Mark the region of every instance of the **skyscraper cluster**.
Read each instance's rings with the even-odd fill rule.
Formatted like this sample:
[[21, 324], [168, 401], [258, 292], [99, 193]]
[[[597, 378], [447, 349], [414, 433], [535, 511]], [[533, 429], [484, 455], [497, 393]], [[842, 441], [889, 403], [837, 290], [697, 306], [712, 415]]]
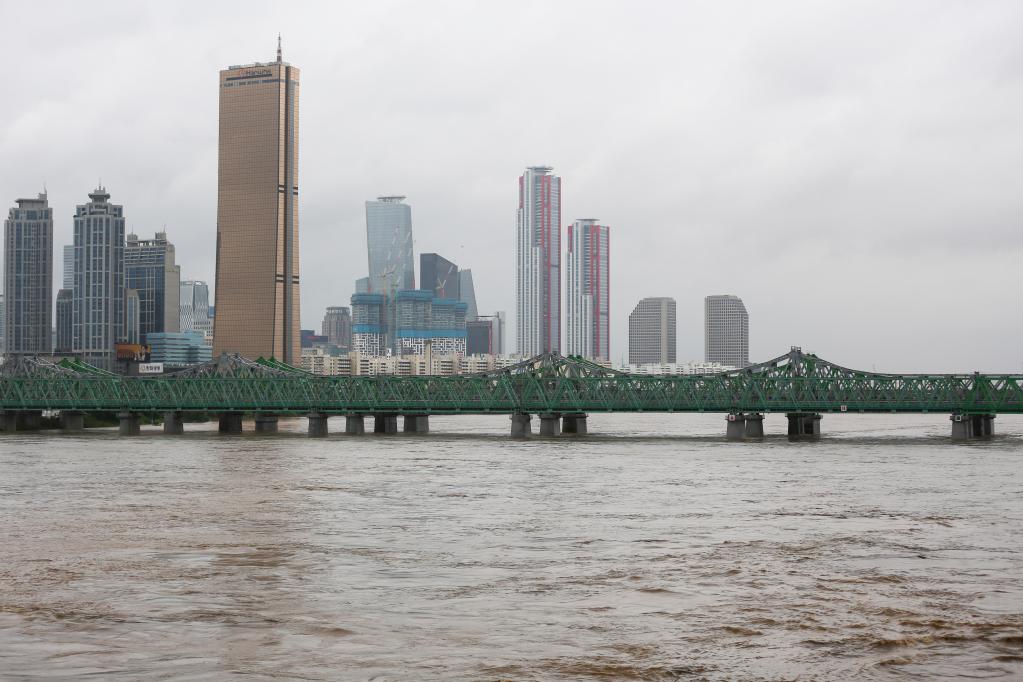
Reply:
[[[414, 263], [411, 207], [402, 196], [380, 196], [366, 203], [366, 219], [368, 275], [356, 282], [356, 292], [351, 299], [351, 350], [369, 356], [392, 355], [422, 355], [429, 352], [441, 355], [465, 355], [474, 351], [493, 353], [493, 318], [482, 320], [477, 318], [475, 293], [471, 270], [460, 269], [456, 263], [436, 253], [420, 253], [419, 284], [417, 289]], [[468, 325], [489, 327], [487, 348], [474, 348], [468, 341]]]
[[[562, 352], [562, 245], [561, 216], [562, 182], [550, 166], [530, 166], [520, 175], [516, 247], [516, 350], [519, 355], [528, 356], [549, 352]], [[568, 227], [567, 271], [566, 353], [602, 360], [610, 359], [609, 255], [610, 229], [594, 219], [579, 219]]]
[[[34, 199], [19, 199], [5, 222], [5, 263], [0, 334], [6, 354], [68, 353], [104, 369], [115, 369], [119, 345], [162, 347], [184, 359], [195, 354], [178, 350], [199, 345], [252, 358], [267, 357], [298, 365], [306, 340], [337, 353], [355, 352], [367, 356], [408, 355], [499, 355], [505, 353], [505, 314], [479, 315], [472, 271], [435, 252], [420, 253], [417, 283], [411, 206], [402, 195], [385, 195], [365, 202], [367, 274], [356, 282], [349, 306], [328, 306], [319, 336], [312, 330], [300, 330], [300, 294], [298, 182], [300, 70], [283, 60], [279, 42], [276, 61], [228, 67], [220, 72], [218, 187], [216, 242], [216, 306], [204, 281], [182, 279], [174, 247], [163, 230], [148, 240], [126, 231], [124, 210], [101, 185], [74, 211], [74, 243], [63, 248], [64, 275], [53, 315], [53, 217], [45, 192]], [[565, 246], [562, 250], [562, 180], [549, 165], [528, 166], [519, 178], [515, 258], [515, 352], [522, 357], [558, 351], [606, 362], [610, 360], [610, 228], [594, 218], [578, 218], [565, 226]], [[673, 363], [676, 359], [675, 301], [667, 297], [642, 299], [629, 318], [629, 358], [632, 363]], [[706, 361], [742, 367], [749, 363], [748, 317], [741, 300], [734, 296], [708, 296], [705, 305]]]
[[54, 320], [53, 272], [54, 256], [52, 211], [45, 193], [34, 199], [19, 199], [5, 222], [4, 342], [6, 355], [31, 355], [50, 354], [73, 355], [90, 364], [109, 371], [125, 369], [118, 365], [118, 359], [144, 360], [148, 358], [148, 348], [159, 335], [180, 333], [180, 268], [175, 261], [175, 249], [163, 230], [152, 239], [141, 239], [135, 234], [125, 234], [124, 206], [110, 202], [111, 194], [101, 185], [88, 195], [89, 201], [76, 206], [73, 220], [73, 243], [62, 248], [62, 288], [56, 293], [56, 314]]

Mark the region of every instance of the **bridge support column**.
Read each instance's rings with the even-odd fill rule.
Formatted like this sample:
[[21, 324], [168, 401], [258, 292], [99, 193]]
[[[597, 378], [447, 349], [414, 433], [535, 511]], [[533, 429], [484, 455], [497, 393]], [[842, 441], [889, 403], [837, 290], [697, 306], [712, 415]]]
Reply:
[[237, 434], [242, 432], [242, 413], [228, 412], [219, 414], [219, 419], [218, 432], [228, 434]]
[[546, 413], [540, 415], [540, 435], [552, 437], [561, 435], [561, 415], [556, 413]]
[[751, 413], [745, 415], [745, 439], [763, 439], [764, 435], [764, 415], [759, 413]]
[[17, 412], [13, 411], [0, 411], [0, 431], [11, 433], [16, 432], [17, 428], [18, 418]]
[[394, 434], [398, 432], [397, 423], [397, 415], [393, 414], [378, 414], [374, 416], [374, 433], [383, 434]]
[[122, 411], [117, 414], [119, 421], [119, 435], [126, 436], [133, 436], [140, 434], [140, 422], [138, 414], [127, 411]]
[[322, 437], [328, 435], [328, 415], [317, 412], [307, 414], [308, 422], [308, 435], [312, 437]]
[[175, 435], [184, 433], [182, 413], [179, 411], [168, 411], [164, 413], [163, 420], [163, 430], [165, 434], [173, 434]]
[[746, 415], [743, 413], [731, 413], [727, 415], [726, 439], [730, 441], [742, 441], [745, 437]]
[[531, 415], [527, 413], [515, 413], [511, 415], [511, 436], [514, 438], [524, 438], [530, 436], [532, 433]]
[[84, 429], [84, 413], [80, 411], [68, 410], [61, 410], [59, 417], [59, 424], [62, 431], [80, 431]]
[[403, 421], [403, 431], [406, 433], [429, 433], [429, 419], [428, 415], [405, 415]]
[[962, 441], [990, 438], [994, 435], [994, 421], [995, 415], [967, 415], [957, 414], [949, 417], [952, 423], [952, 440]]
[[562, 421], [562, 433], [566, 434], [583, 435], [587, 435], [587, 419], [588, 415], [584, 413], [564, 414]]
[[361, 435], [365, 433], [365, 424], [363, 415], [346, 415], [346, 434], [353, 435]]
[[42, 411], [19, 411], [17, 418], [17, 430], [36, 431], [41, 430], [42, 416]]
[[816, 413], [787, 413], [788, 425], [788, 436], [790, 440], [816, 440], [820, 439], [821, 435], [820, 425], [821, 415]]
[[277, 433], [278, 429], [278, 416], [273, 414], [266, 414], [260, 413], [255, 416], [255, 431], [258, 433]]

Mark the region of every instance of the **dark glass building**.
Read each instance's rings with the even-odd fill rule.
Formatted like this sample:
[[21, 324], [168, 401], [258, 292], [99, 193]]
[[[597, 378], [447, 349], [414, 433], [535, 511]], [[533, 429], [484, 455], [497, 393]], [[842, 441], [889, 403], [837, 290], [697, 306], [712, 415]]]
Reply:
[[425, 253], [420, 255], [420, 290], [433, 292], [435, 298], [461, 300], [461, 294], [459, 269], [457, 265], [435, 253]]

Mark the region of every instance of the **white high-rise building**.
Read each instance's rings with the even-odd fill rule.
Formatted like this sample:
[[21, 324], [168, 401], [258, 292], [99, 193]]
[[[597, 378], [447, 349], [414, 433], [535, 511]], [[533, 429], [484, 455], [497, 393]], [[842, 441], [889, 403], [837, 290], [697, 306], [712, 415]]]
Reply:
[[748, 313], [741, 299], [733, 295], [714, 295], [705, 297], [705, 361], [741, 368], [749, 365], [749, 332]]
[[629, 316], [629, 363], [635, 365], [655, 363], [660, 364], [676, 364], [676, 301], [669, 297], [653, 297], [641, 299]]
[[179, 309], [179, 324], [181, 332], [199, 332], [203, 334], [207, 345], [212, 345], [213, 327], [213, 319], [209, 312], [209, 290], [208, 285], [205, 281], [188, 280], [180, 282]]
[[579, 219], [568, 227], [568, 238], [566, 268], [566, 353], [599, 360], [609, 360], [609, 227], [598, 224], [597, 219]]
[[516, 353], [526, 357], [548, 352], [561, 352], [561, 230], [561, 178], [553, 174], [553, 168], [546, 166], [528, 167], [519, 179], [519, 198], [516, 253]]
[[101, 186], [88, 195], [91, 202], [76, 206], [74, 221], [75, 277], [73, 289], [72, 332], [72, 351], [89, 364], [111, 371], [115, 368], [115, 343], [125, 340], [130, 330], [126, 322], [126, 299], [124, 265], [125, 233], [125, 221], [122, 206], [109, 203], [110, 194]]

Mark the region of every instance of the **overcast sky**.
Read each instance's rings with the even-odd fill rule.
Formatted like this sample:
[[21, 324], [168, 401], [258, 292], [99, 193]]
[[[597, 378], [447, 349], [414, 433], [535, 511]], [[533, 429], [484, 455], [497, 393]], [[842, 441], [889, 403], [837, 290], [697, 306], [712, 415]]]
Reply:
[[55, 211], [56, 279], [60, 280], [60, 248], [71, 239], [73, 209], [101, 179], [125, 213], [129, 229], [145, 237], [166, 226], [186, 278], [214, 280], [217, 167], [218, 71], [230, 65], [274, 58], [278, 30], [283, 34], [285, 59], [302, 69], [300, 140], [302, 327], [318, 329], [326, 305], [348, 304], [356, 278], [366, 274], [364, 201], [378, 195], [405, 194], [412, 206], [416, 256], [433, 251], [473, 270], [480, 313], [502, 310], [514, 321], [514, 247], [518, 176], [526, 165], [550, 164], [563, 179], [563, 223], [592, 216], [611, 226], [612, 357], [627, 355], [627, 314], [645, 296], [673, 296], [678, 302], [678, 360], [703, 359], [703, 296], [725, 292], [742, 296], [750, 313], [751, 358], [764, 360], [797, 345], [841, 364], [880, 371], [1023, 371], [1023, 2], [981, 2], [521, 2], [221, 3], [0, 2], [8, 70], [0, 114], [0, 188], [7, 204], [47, 188]]

